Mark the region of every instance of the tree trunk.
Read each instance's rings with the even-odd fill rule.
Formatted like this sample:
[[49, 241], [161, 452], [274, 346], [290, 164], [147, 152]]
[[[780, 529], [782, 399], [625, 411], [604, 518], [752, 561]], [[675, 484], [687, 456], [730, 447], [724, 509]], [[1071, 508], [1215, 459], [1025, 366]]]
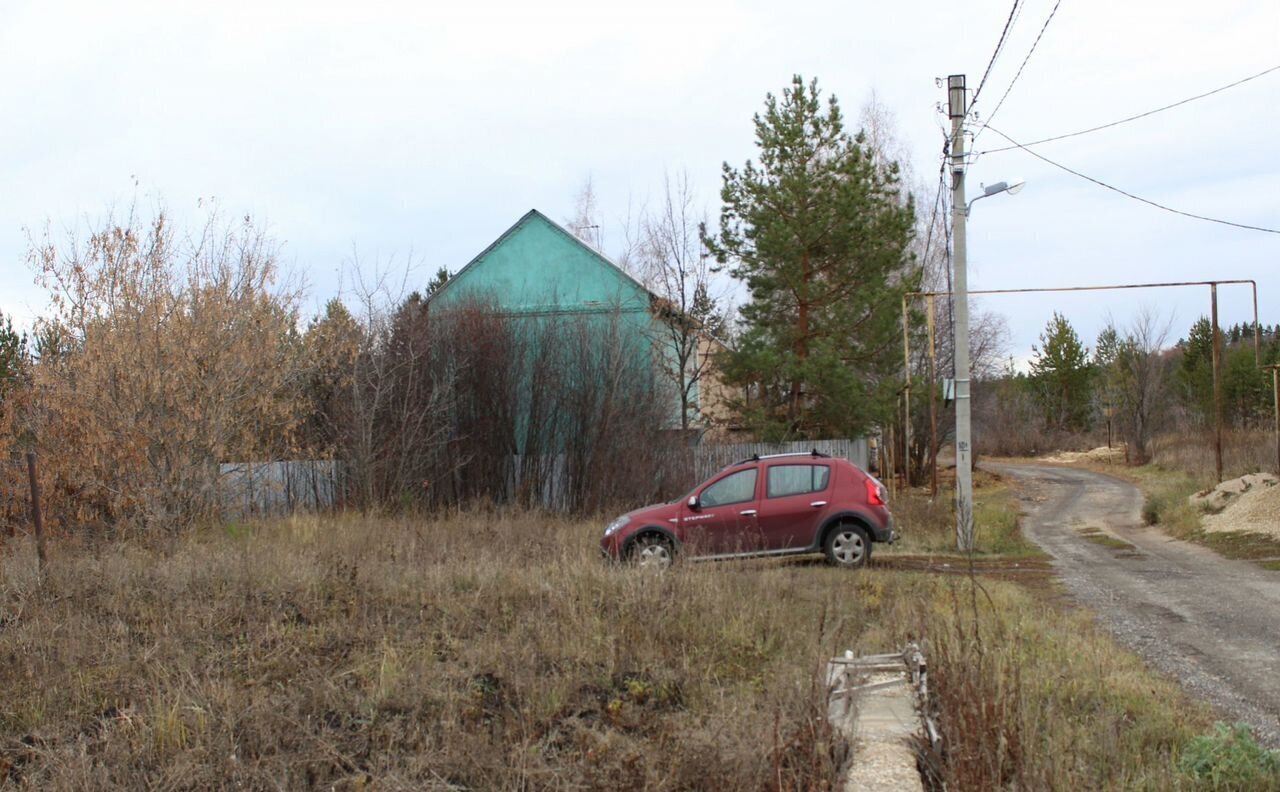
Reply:
[[[809, 258], [807, 254], [801, 259], [801, 281], [794, 351], [798, 362], [802, 363], [807, 360], [808, 351], [807, 342], [809, 331], [810, 306], [808, 301], [809, 285], [812, 275]], [[792, 429], [796, 429], [800, 426], [803, 409], [803, 382], [798, 379], [793, 379], [790, 392]]]

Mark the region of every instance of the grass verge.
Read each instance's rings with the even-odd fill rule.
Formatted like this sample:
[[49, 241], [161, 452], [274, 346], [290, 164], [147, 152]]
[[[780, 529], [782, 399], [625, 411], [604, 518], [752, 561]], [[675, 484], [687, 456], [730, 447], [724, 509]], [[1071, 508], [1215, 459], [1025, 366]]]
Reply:
[[1212, 479], [1154, 465], [1147, 465], [1142, 467], [1126, 469], [1121, 474], [1109, 469], [1103, 472], [1122, 477], [1135, 483], [1144, 493], [1143, 520], [1150, 525], [1159, 525], [1174, 537], [1204, 545], [1229, 558], [1261, 561], [1264, 568], [1275, 569], [1270, 563], [1280, 557], [1280, 540], [1273, 536], [1256, 532], [1226, 531], [1207, 532], [1201, 528], [1201, 518], [1207, 513], [1205, 509], [1190, 502], [1189, 496], [1213, 487]]
[[[1015, 492], [1002, 477], [984, 470], [975, 470], [974, 487], [975, 561], [999, 559], [1046, 559], [1047, 555], [1023, 536], [1019, 523], [1019, 508]], [[968, 558], [956, 550], [954, 498], [945, 490], [932, 500], [923, 489], [914, 489], [900, 495], [892, 505], [901, 537], [893, 546], [875, 548], [883, 556], [906, 555], [921, 555], [933, 558]]]

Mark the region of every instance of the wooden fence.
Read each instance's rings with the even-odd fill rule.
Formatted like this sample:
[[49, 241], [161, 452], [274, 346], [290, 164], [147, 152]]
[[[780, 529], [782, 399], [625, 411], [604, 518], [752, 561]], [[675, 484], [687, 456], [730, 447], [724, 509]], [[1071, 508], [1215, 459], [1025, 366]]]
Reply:
[[762, 456], [781, 453], [807, 453], [814, 450], [832, 457], [847, 459], [865, 470], [869, 467], [869, 442], [864, 438], [855, 440], [843, 439], [801, 441], [785, 443], [713, 444], [700, 445], [693, 448], [694, 470], [697, 481], [703, 480], [725, 466], [756, 455]]

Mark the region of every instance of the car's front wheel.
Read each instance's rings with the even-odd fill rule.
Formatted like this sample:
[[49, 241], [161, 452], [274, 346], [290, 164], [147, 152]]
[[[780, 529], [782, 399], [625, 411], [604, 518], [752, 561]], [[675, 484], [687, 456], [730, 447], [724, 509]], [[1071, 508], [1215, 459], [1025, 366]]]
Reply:
[[846, 568], [859, 568], [865, 566], [871, 554], [871, 544], [866, 530], [860, 526], [846, 523], [837, 526], [829, 531], [824, 542], [824, 552], [830, 564]]
[[670, 539], [660, 534], [645, 534], [636, 538], [629, 551], [627, 559], [639, 568], [664, 569], [669, 568], [675, 561], [675, 550], [674, 545]]

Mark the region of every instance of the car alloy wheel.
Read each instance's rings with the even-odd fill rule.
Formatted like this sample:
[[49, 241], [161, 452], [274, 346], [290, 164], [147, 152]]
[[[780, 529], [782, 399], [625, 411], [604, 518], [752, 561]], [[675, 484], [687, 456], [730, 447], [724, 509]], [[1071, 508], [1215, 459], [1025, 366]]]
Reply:
[[827, 541], [827, 555], [832, 564], [844, 567], [854, 568], [864, 566], [869, 552], [869, 544], [864, 530], [856, 526], [843, 525], [835, 529]]
[[636, 565], [641, 568], [652, 569], [665, 569], [671, 566], [674, 558], [670, 542], [664, 538], [656, 536], [643, 536], [638, 539], [631, 555]]

